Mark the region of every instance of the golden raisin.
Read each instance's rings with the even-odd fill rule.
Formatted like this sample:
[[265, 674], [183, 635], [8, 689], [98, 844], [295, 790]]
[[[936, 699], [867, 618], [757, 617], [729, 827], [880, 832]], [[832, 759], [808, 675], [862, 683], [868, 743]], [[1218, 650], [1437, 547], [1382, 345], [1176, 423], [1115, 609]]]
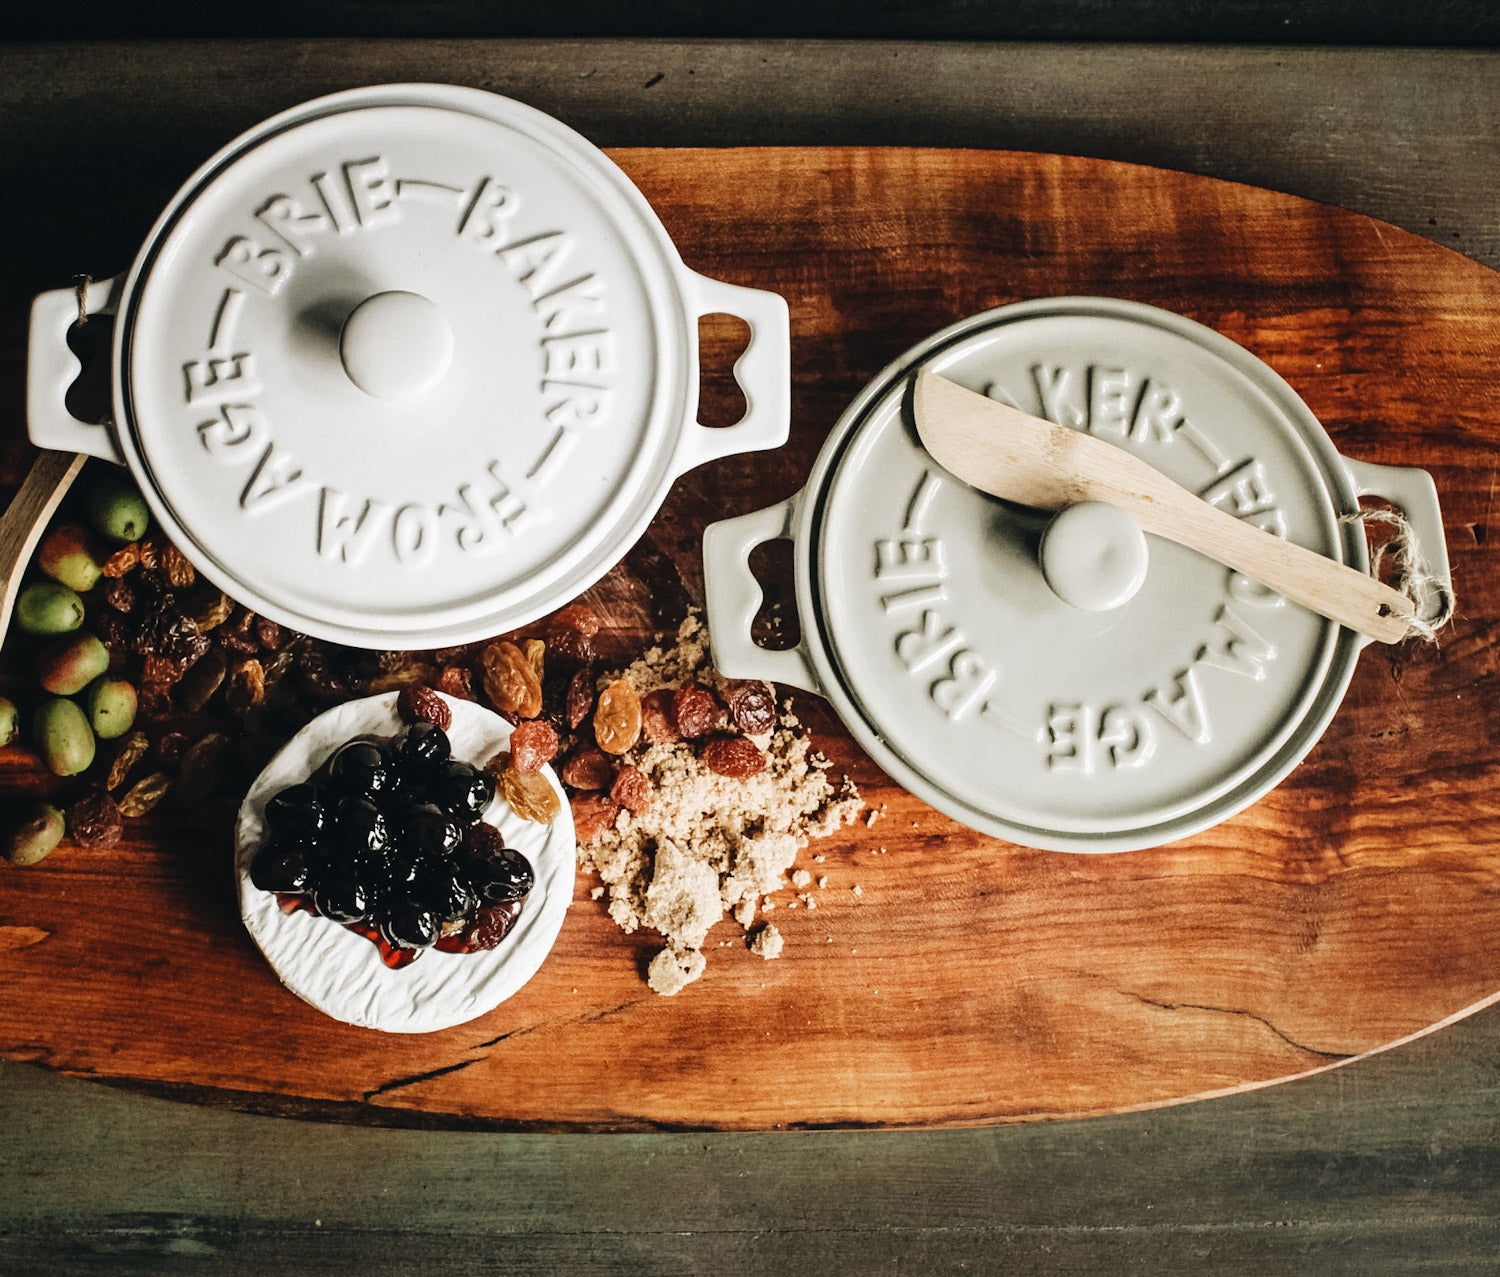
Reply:
[[540, 681], [523, 652], [513, 642], [498, 640], [484, 647], [481, 659], [484, 690], [494, 706], [502, 715], [514, 721], [536, 717], [542, 709], [542, 694]]
[[610, 754], [621, 755], [635, 745], [640, 736], [642, 720], [640, 698], [631, 684], [625, 679], [619, 679], [608, 685], [600, 694], [594, 717], [595, 737], [600, 749]]
[[258, 659], [250, 658], [233, 667], [230, 671], [225, 689], [225, 706], [233, 713], [242, 715], [265, 701], [265, 678], [264, 667]]
[[233, 610], [234, 604], [227, 594], [216, 589], [205, 593], [202, 597], [191, 601], [193, 609], [191, 613], [198, 627], [200, 633], [207, 633], [215, 629], [227, 619]]
[[159, 771], [151, 773], [134, 784], [118, 801], [119, 814], [126, 818], [138, 817], [152, 810], [165, 796], [171, 786], [172, 778], [168, 773]]
[[546, 776], [539, 772], [523, 773], [510, 766], [500, 776], [502, 796], [515, 813], [524, 819], [551, 825], [561, 812], [561, 802], [556, 791]]
[[545, 680], [545, 643], [539, 639], [527, 639], [524, 643], [524, 652], [527, 660], [539, 683]]
[[112, 553], [101, 566], [101, 572], [105, 577], [116, 578], [123, 577], [138, 565], [140, 558], [140, 548], [138, 542], [129, 542]]
[[106, 789], [113, 790], [122, 783], [129, 772], [147, 753], [150, 747], [150, 741], [145, 732], [138, 730], [132, 732], [122, 741], [109, 770], [105, 784]]
[[163, 549], [161, 557], [162, 565], [170, 584], [175, 588], [182, 589], [190, 587], [195, 583], [197, 574], [193, 566], [176, 546], [169, 543]]

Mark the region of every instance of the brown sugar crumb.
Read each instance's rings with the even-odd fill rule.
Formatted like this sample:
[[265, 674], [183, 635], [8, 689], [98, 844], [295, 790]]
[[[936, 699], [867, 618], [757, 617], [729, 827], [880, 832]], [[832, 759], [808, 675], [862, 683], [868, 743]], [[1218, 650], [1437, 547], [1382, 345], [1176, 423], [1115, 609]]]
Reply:
[[664, 996], [672, 996], [701, 977], [706, 967], [706, 958], [696, 949], [680, 950], [669, 946], [661, 951], [651, 962], [648, 969], [648, 984], [652, 990]]
[[767, 961], [780, 958], [784, 948], [784, 938], [778, 929], [772, 924], [764, 924], [749, 940], [749, 949]]
[[[607, 892], [609, 914], [626, 933], [645, 927], [659, 931], [667, 945], [651, 964], [648, 981], [655, 991], [675, 993], [701, 975], [706, 935], [728, 912], [741, 927], [751, 928], [757, 914], [775, 907], [765, 896], [786, 886], [797, 856], [811, 839], [828, 836], [858, 818], [863, 806], [853, 786], [830, 783], [827, 762], [817, 755], [791, 715], [784, 712], [769, 731], [755, 737], [765, 756], [765, 768], [749, 776], [723, 775], [703, 760], [704, 740], [644, 738], [619, 760], [640, 770], [651, 785], [651, 802], [640, 811], [622, 810], [617, 820], [579, 840], [580, 867], [599, 876]], [[603, 684], [622, 679], [651, 704], [651, 693], [694, 685], [721, 698], [732, 685], [710, 665], [707, 631], [696, 615], [689, 615], [671, 646], [655, 646], [624, 670], [600, 675]], [[806, 887], [812, 875], [799, 869], [795, 878]]]

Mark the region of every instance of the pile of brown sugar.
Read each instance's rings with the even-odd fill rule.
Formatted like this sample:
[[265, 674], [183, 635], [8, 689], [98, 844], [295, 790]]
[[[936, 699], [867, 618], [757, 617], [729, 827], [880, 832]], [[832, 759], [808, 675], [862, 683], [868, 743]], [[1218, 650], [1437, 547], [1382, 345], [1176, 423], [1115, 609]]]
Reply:
[[[809, 739], [783, 703], [770, 730], [751, 738], [764, 754], [765, 768], [749, 776], [723, 775], [704, 763], [701, 743], [682, 739], [638, 746], [627, 760], [642, 770], [652, 783], [651, 803], [638, 813], [622, 808], [613, 824], [579, 843], [579, 867], [601, 877], [610, 915], [626, 933], [645, 927], [661, 933], [666, 945], [649, 965], [648, 982], [654, 991], [671, 996], [701, 976], [707, 963], [702, 950], [710, 929], [728, 913], [747, 931], [752, 927], [763, 897], [787, 886], [798, 853], [813, 839], [829, 836], [858, 817], [863, 804], [852, 784], [830, 782], [827, 762], [812, 749]], [[599, 680], [625, 679], [641, 694], [698, 683], [725, 695], [733, 686], [711, 666], [707, 631], [696, 615], [687, 617], [670, 647], [655, 646], [626, 668]], [[769, 959], [781, 953], [780, 937], [763, 928], [751, 939], [751, 949]]]

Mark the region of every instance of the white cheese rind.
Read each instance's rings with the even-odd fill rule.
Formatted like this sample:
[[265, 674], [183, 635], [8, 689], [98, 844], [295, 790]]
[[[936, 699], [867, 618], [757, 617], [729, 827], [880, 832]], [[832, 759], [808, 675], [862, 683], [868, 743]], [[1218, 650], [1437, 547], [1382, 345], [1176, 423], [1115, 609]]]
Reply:
[[[374, 943], [325, 918], [303, 911], [284, 913], [273, 893], [258, 890], [249, 880], [249, 866], [264, 837], [263, 806], [273, 794], [310, 776], [343, 741], [360, 734], [394, 735], [403, 730], [394, 692], [334, 707], [306, 726], [275, 756], [254, 783], [241, 806], [237, 822], [235, 862], [241, 917], [275, 973], [291, 992], [332, 1017], [357, 1026], [398, 1033], [432, 1032], [467, 1022], [490, 1011], [521, 988], [541, 966], [558, 936], [575, 887], [576, 844], [569, 806], [550, 767], [543, 770], [561, 800], [561, 815], [550, 827], [522, 819], [497, 795], [484, 815], [532, 864], [537, 880], [512, 931], [494, 950], [456, 955], [429, 949], [405, 969], [386, 968]], [[496, 714], [472, 702], [445, 697], [452, 710], [452, 756], [481, 766], [508, 744], [512, 726]]]

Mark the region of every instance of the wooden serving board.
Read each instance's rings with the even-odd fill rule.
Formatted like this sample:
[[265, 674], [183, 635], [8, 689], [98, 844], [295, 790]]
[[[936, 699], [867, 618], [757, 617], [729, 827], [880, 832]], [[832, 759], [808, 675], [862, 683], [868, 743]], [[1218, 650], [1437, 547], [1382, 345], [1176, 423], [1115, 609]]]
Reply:
[[[283, 991], [238, 922], [230, 866], [231, 800], [196, 811], [160, 808], [112, 851], [61, 848], [36, 869], [0, 871], [0, 1053], [72, 1074], [202, 1102], [363, 1122], [554, 1130], [735, 1129], [966, 1125], [1118, 1112], [1253, 1087], [1340, 1065], [1478, 1009], [1500, 992], [1500, 697], [1496, 696], [1500, 545], [1489, 546], [1500, 437], [1500, 276], [1430, 242], [1345, 211], [1244, 186], [1115, 163], [1015, 153], [797, 149], [615, 152], [697, 271], [784, 294], [792, 312], [794, 432], [781, 451], [715, 462], [683, 478], [636, 550], [590, 596], [632, 638], [703, 596], [698, 540], [707, 522], [759, 508], [799, 490], [841, 410], [887, 361], [947, 323], [1000, 304], [1041, 295], [1090, 294], [1136, 299], [1188, 315], [1239, 342], [1285, 376], [1349, 457], [1428, 468], [1442, 496], [1459, 611], [1439, 644], [1367, 649], [1339, 714], [1306, 761], [1273, 794], [1214, 830], [1162, 849], [1097, 858], [1030, 851], [964, 829], [890, 784], [814, 697], [798, 698], [820, 746], [886, 816], [813, 847], [829, 880], [816, 911], [777, 911], [787, 951], [772, 963], [746, 951], [730, 921], [710, 933], [708, 974], [675, 999], [650, 994], [641, 976], [655, 939], [620, 933], [582, 879], [558, 944], [537, 978], [499, 1009], [460, 1029], [407, 1038], [347, 1028]], [[736, 334], [707, 325], [705, 420], [733, 419], [735, 392], [723, 374]], [[0, 784], [11, 798], [51, 785], [23, 752], [0, 754]], [[30, 460], [15, 413], [2, 423], [11, 489]]]

